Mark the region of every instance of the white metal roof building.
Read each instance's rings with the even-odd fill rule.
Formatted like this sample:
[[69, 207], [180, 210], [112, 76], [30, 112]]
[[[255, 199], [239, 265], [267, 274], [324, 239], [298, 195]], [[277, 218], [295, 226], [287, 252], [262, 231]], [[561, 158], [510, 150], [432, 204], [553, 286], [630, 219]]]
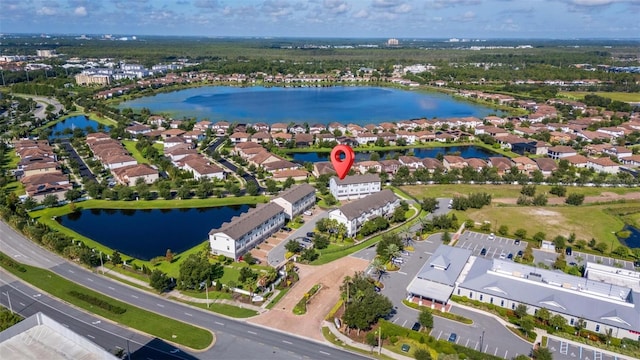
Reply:
[[551, 312], [564, 316], [572, 326], [580, 319], [586, 320], [586, 329], [604, 334], [608, 329], [612, 329], [612, 337], [638, 339], [640, 332], [640, 294], [632, 288], [570, 275], [557, 271], [547, 270], [503, 260], [478, 258], [472, 257], [471, 266], [458, 280], [459, 284], [454, 292], [458, 295], [503, 307], [513, 309], [519, 304], [526, 304], [532, 315], [537, 309], [545, 308]]
[[456, 285], [456, 281], [467, 264], [472, 253], [470, 250], [443, 245], [438, 248], [425, 263], [414, 279], [410, 282], [407, 288], [407, 292], [412, 296], [417, 296], [446, 305]]

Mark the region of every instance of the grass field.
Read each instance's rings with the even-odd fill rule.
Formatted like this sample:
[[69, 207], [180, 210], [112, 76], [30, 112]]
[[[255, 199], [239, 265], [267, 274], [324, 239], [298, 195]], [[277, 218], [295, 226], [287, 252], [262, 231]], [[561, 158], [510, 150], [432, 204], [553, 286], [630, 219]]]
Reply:
[[459, 219], [467, 218], [479, 223], [490, 221], [494, 230], [503, 225], [508, 226], [510, 235], [520, 228], [525, 229], [529, 237], [539, 231], [545, 232], [547, 240], [552, 240], [555, 236], [560, 235], [567, 237], [573, 232], [577, 238], [588, 241], [593, 237], [599, 242], [605, 242], [609, 248], [613, 242], [614, 249], [620, 244], [614, 233], [622, 229], [624, 224], [621, 218], [607, 213], [604, 209], [617, 209], [627, 207], [638, 207], [637, 203], [572, 206], [539, 207], [511, 206], [492, 206], [477, 210], [471, 209], [464, 212], [455, 212]]
[[[65, 279], [47, 270], [32, 267], [27, 265], [22, 265], [27, 271], [21, 272], [12, 267], [6, 269], [16, 276], [51, 295], [97, 315], [157, 337], [195, 349], [204, 349], [210, 345], [213, 340], [213, 335], [210, 331], [168, 318], [164, 316], [136, 307], [83, 287]], [[115, 314], [70, 295], [70, 291], [77, 291], [95, 297], [126, 310], [123, 314]], [[0, 252], [0, 256], [6, 256]]]
[[[438, 184], [436, 185], [416, 185], [402, 186], [399, 188], [417, 199], [422, 199], [426, 197], [449, 197], [463, 195], [467, 195], [471, 193], [484, 192], [491, 194], [493, 198], [519, 198], [522, 185], [487, 185], [457, 184], [453, 185], [449, 184], [442, 185]], [[632, 192], [639, 192], [638, 188], [608, 188], [586, 187], [567, 187], [567, 194], [572, 193], [584, 194], [586, 196], [597, 196], [605, 192], [620, 194], [624, 194]], [[548, 194], [551, 188], [549, 185], [536, 185], [536, 194], [547, 193], [549, 197], [555, 197], [555, 195]]]
[[624, 102], [629, 102], [640, 103], [640, 94], [636, 93], [614, 92], [573, 92], [562, 91], [559, 95], [578, 100], [582, 100], [586, 94], [592, 94], [607, 98]]

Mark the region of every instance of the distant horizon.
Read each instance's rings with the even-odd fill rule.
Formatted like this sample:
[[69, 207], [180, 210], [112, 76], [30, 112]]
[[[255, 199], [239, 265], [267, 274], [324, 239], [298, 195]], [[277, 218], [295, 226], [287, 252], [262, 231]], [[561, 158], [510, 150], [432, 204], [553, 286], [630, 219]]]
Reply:
[[[170, 38], [174, 37], [181, 38], [233, 39], [296, 39], [347, 40], [371, 40], [386, 41], [389, 39], [394, 39], [410, 41], [417, 41], [424, 40], [431, 41], [459, 39], [461, 43], [471, 43], [475, 41], [492, 40], [490, 41], [509, 40], [555, 41], [580, 41], [599, 40], [622, 41], [636, 41], [640, 42], [640, 37], [619, 38], [611, 37], [585, 37], [581, 38], [573, 37], [562, 38], [522, 37], [424, 37], [370, 37], [364, 36], [360, 37], [354, 36], [337, 37], [333, 36], [276, 36], [254, 35], [186, 35], [158, 34], [132, 33], [61, 33], [53, 32], [49, 33], [45, 32], [18, 32], [10, 33], [0, 33], [0, 36], [31, 36], [35, 37], [48, 36], [61, 36], [68, 37], [75, 36], [100, 37], [101, 40], [106, 34], [115, 37], [137, 37]], [[461, 40], [469, 40], [467, 42]], [[402, 46], [402, 43], [397, 46]]]
[[637, 39], [640, 32], [640, 0], [532, 0], [528, 1], [504, 0], [236, 0], [91, 0], [39, 0], [26, 2], [22, 0], [2, 0], [3, 10], [0, 14], [0, 22], [4, 33], [115, 34], [138, 34], [142, 36], [251, 37], [343, 38], [391, 38], [414, 39], [421, 38], [538, 39]]

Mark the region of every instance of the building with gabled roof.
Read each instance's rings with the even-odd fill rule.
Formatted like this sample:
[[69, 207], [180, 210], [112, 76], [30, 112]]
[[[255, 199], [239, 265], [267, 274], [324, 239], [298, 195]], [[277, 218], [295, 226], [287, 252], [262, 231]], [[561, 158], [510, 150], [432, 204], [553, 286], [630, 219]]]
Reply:
[[279, 205], [284, 209], [285, 215], [288, 219], [291, 219], [302, 213], [306, 210], [314, 206], [316, 198], [315, 193], [316, 189], [312, 186], [306, 183], [303, 184], [295, 185], [279, 194], [279, 196], [271, 200], [273, 202]]
[[285, 224], [285, 212], [283, 207], [273, 202], [265, 204], [259, 204], [245, 213], [233, 218], [228, 222], [223, 223], [218, 229], [212, 229], [209, 233], [209, 240], [211, 248], [211, 252], [216, 255], [223, 255], [238, 260], [241, 256], [279, 230]]
[[378, 174], [364, 174], [362, 175], [358, 175], [348, 176], [343, 179], [340, 179], [336, 177], [332, 177], [329, 182], [330, 193], [338, 200], [347, 200], [358, 199], [380, 191], [381, 189], [381, 181]]
[[418, 272], [414, 279], [410, 282], [406, 289], [410, 296], [417, 297], [421, 300], [427, 300], [441, 304], [446, 305], [455, 288], [457, 280], [466, 264], [467, 265], [472, 254], [471, 250], [442, 245], [433, 253]]
[[334, 219], [346, 226], [348, 238], [356, 235], [358, 231], [366, 221], [376, 217], [390, 217], [400, 202], [399, 198], [389, 189], [385, 189], [344, 205], [340, 208], [329, 211], [329, 218]]

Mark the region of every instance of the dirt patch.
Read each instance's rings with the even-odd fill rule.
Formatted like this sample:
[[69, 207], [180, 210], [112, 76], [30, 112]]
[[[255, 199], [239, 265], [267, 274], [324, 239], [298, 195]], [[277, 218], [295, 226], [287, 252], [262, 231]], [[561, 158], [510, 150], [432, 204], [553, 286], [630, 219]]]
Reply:
[[[300, 280], [274, 308], [268, 312], [248, 320], [251, 322], [282, 330], [317, 340], [324, 341], [321, 329], [321, 325], [325, 317], [338, 300], [340, 295], [339, 288], [344, 277], [352, 274], [356, 271], [364, 271], [368, 265], [368, 261], [349, 256], [321, 266], [298, 265], [299, 269]], [[304, 295], [308, 291], [316, 284], [322, 284], [322, 290], [313, 297], [307, 307], [307, 313], [303, 315], [294, 315], [291, 310]]]
[[552, 216], [561, 217], [562, 215], [560, 213], [553, 211], [545, 209], [537, 208], [533, 208], [530, 213], [531, 215], [540, 216]]
[[[614, 202], [622, 200], [640, 200], [640, 190], [636, 192], [632, 192], [624, 194], [618, 194], [611, 192], [603, 192], [599, 195], [593, 196], [586, 196], [583, 203], [597, 203]], [[517, 202], [517, 198], [495, 198], [492, 202], [503, 204], [515, 205]], [[552, 197], [548, 197], [548, 205], [560, 205], [565, 204], [566, 198]], [[571, 192], [570, 187], [568, 192]]]

